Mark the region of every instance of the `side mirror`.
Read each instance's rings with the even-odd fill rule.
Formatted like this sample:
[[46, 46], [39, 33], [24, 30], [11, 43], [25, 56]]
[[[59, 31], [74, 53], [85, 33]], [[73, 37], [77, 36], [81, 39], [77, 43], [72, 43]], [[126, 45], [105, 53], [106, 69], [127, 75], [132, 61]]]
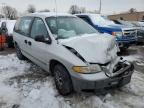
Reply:
[[36, 36], [35, 36], [34, 40], [38, 42], [43, 42], [44, 43], [51, 44], [51, 40], [48, 38], [46, 38], [42, 35], [38, 35]]

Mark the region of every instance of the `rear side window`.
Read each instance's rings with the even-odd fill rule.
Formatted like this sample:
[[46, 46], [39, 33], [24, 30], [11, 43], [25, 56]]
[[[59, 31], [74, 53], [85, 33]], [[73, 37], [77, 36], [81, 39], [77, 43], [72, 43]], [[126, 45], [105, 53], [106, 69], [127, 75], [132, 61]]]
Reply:
[[77, 16], [87, 22], [88, 24], [92, 24], [91, 23], [90, 19], [86, 16]]
[[14, 30], [14, 31], [23, 35], [28, 36], [29, 34], [30, 28], [33, 18], [31, 17], [24, 17], [20, 19], [19, 19], [16, 24]]

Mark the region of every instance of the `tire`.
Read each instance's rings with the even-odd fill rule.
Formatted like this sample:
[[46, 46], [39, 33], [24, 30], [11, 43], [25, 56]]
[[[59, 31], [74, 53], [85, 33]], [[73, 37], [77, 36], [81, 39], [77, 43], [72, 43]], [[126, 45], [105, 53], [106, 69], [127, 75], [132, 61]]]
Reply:
[[16, 54], [19, 60], [26, 60], [26, 58], [22, 53], [18, 45], [15, 45], [16, 50]]
[[54, 76], [56, 87], [58, 91], [61, 95], [65, 96], [72, 93], [73, 89], [72, 81], [71, 80], [70, 76], [68, 72], [64, 66], [60, 64], [56, 64], [58, 65], [55, 65], [53, 72], [54, 70]]

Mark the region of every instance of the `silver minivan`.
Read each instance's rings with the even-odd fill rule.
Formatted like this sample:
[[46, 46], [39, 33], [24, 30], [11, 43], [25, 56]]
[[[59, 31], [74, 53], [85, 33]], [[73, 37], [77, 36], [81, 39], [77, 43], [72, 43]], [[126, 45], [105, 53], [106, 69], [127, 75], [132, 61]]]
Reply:
[[14, 41], [17, 55], [20, 60], [24, 60], [26, 57], [46, 71], [52, 73], [50, 74], [54, 76], [56, 87], [61, 95], [68, 95], [73, 91], [82, 92], [80, 91], [87, 92], [103, 90], [107, 90], [111, 88], [120, 87], [130, 82], [134, 67], [132, 64], [124, 60], [117, 56], [118, 48], [115, 41], [115, 37], [111, 36], [107, 36], [110, 34], [101, 34], [97, 32], [94, 28], [87, 23], [80, 19], [75, 16], [69, 14], [53, 13], [35, 13], [19, 18], [15, 26], [13, 35], [14, 37]]

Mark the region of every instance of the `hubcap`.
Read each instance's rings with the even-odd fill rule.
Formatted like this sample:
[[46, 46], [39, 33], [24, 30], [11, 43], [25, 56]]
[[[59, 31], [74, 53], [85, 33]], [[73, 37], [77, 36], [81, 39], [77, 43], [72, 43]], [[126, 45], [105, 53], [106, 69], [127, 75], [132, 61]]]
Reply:
[[18, 56], [22, 55], [21, 54], [21, 52], [19, 48], [17, 46], [17, 51], [16, 51]]
[[61, 89], [63, 85], [63, 79], [61, 73], [57, 70], [55, 74], [56, 82], [59, 88]]
[[17, 45], [16, 50], [17, 48], [16, 52], [18, 57], [22, 56], [21, 55], [21, 51]]

